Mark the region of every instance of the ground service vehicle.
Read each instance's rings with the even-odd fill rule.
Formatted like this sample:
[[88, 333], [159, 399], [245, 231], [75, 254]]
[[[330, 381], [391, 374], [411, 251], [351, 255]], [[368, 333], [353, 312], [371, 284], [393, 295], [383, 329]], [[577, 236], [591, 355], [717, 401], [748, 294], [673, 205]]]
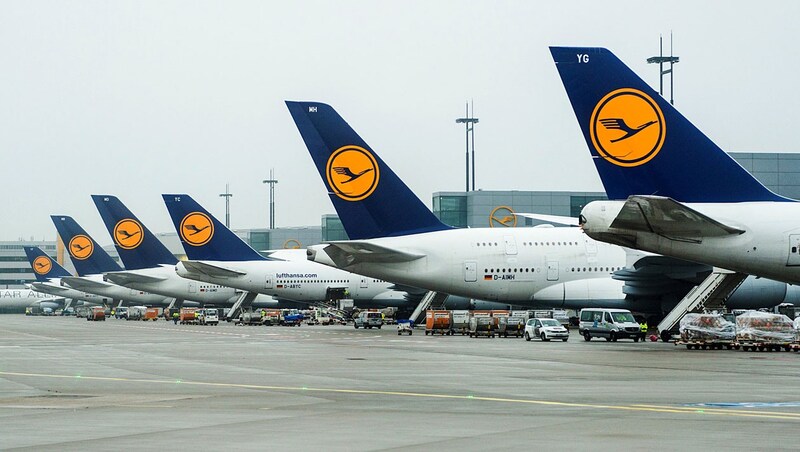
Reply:
[[203, 325], [218, 325], [219, 321], [218, 309], [208, 308], [206, 309], [202, 309], [198, 311], [197, 316], [198, 320], [198, 324]]
[[413, 334], [413, 328], [414, 324], [412, 320], [408, 319], [397, 320], [397, 325], [398, 335], [406, 334], [411, 335]]
[[126, 307], [117, 307], [115, 311], [114, 316], [116, 319], [123, 319], [121, 318], [127, 319], [128, 315], [128, 308]]
[[569, 330], [562, 325], [559, 321], [551, 318], [532, 318], [534, 319], [529, 319], [525, 326], [524, 338], [528, 341], [535, 337], [539, 338], [543, 341], [548, 341], [552, 339], [560, 339], [566, 342], [569, 337]]
[[145, 306], [132, 306], [128, 308], [128, 312], [126, 320], [143, 320], [147, 307]]
[[297, 310], [293, 309], [286, 309], [281, 312], [281, 320], [280, 324], [283, 326], [300, 326], [302, 321], [304, 318], [303, 314]]
[[89, 311], [87, 315], [87, 321], [105, 321], [105, 307], [92, 307]]
[[426, 324], [425, 335], [432, 335], [436, 333], [444, 335], [451, 335], [452, 333], [451, 327], [452, 323], [452, 312], [447, 310], [426, 310]]
[[630, 311], [623, 309], [597, 308], [582, 309], [580, 314], [579, 333], [583, 336], [586, 341], [590, 341], [592, 337], [603, 337], [608, 341], [615, 341], [621, 338], [632, 338], [636, 343], [641, 339], [643, 342], [647, 333], [641, 331], [640, 325], [636, 321]]
[[372, 311], [362, 311], [354, 320], [354, 326], [357, 330], [359, 327], [372, 329], [374, 327], [380, 329], [383, 323], [382, 316], [380, 312]]

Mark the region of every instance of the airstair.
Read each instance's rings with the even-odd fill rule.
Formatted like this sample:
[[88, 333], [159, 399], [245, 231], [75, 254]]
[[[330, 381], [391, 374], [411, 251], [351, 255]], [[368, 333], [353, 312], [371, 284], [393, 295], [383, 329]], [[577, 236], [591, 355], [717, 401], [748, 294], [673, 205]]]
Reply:
[[243, 292], [236, 301], [233, 305], [228, 313], [227, 320], [230, 321], [238, 318], [244, 309], [251, 307], [254, 300], [257, 297], [258, 293], [254, 292]]
[[311, 303], [311, 305], [322, 309], [332, 316], [343, 321], [348, 318], [348, 313], [345, 311], [338, 308], [338, 303], [334, 301], [321, 301], [317, 302]]
[[428, 291], [415, 309], [409, 319], [418, 324], [420, 316], [424, 315], [424, 312], [429, 309], [443, 309], [445, 300], [448, 298], [448, 294], [434, 291]]
[[747, 275], [726, 270], [715, 268], [712, 272], [702, 283], [690, 290], [684, 298], [678, 303], [674, 309], [667, 314], [657, 327], [662, 340], [667, 341], [671, 338], [671, 332], [687, 313], [700, 312], [720, 311], [725, 309], [725, 302], [728, 298], [744, 281]]

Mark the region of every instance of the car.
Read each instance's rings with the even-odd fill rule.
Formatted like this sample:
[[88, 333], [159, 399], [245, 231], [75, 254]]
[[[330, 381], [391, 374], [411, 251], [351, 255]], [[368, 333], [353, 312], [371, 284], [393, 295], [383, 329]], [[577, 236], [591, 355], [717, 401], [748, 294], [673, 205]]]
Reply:
[[528, 341], [535, 337], [540, 339], [543, 341], [549, 341], [552, 339], [560, 339], [565, 342], [569, 339], [569, 330], [562, 325], [558, 320], [550, 318], [534, 318], [528, 320], [525, 327], [524, 338]]

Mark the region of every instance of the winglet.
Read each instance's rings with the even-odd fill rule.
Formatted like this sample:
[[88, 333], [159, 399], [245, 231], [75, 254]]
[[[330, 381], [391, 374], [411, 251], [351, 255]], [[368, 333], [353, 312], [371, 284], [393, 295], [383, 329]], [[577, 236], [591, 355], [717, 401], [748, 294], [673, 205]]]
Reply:
[[92, 274], [99, 274], [111, 271], [118, 271], [122, 269], [86, 232], [72, 217], [66, 216], [53, 215], [51, 218], [58, 232], [65, 244], [77, 273], [81, 276]]
[[162, 264], [173, 265], [177, 263], [177, 259], [117, 197], [109, 195], [92, 195], [93, 200], [113, 240], [120, 257], [128, 270], [134, 270], [157, 267]]
[[42, 250], [37, 247], [29, 247], [25, 246], [24, 250], [33, 270], [35, 277], [38, 282], [46, 282], [52, 278], [58, 278], [70, 276], [70, 273]]
[[639, 77], [610, 51], [604, 48], [550, 47], [551, 53], [608, 196], [612, 200], [623, 200], [633, 195], [653, 195], [670, 197], [680, 202], [699, 202], [791, 201], [771, 192], [707, 137]]
[[436, 218], [433, 214], [331, 106], [322, 103], [286, 101], [287, 106], [318, 170], [336, 210], [350, 239], [355, 240], [389, 236], [396, 236], [450, 229]]
[[179, 237], [189, 259], [194, 260], [235, 261], [268, 260], [251, 247], [212, 215], [187, 194], [163, 194], [162, 196]]

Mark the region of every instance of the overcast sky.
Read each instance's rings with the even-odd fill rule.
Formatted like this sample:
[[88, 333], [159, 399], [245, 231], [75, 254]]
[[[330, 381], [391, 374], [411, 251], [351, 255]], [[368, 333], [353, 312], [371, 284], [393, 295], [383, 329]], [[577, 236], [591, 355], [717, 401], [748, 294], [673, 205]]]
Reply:
[[320, 215], [335, 212], [283, 100], [318, 100], [333, 105], [427, 205], [434, 191], [464, 190], [464, 128], [453, 121], [463, 115], [465, 100], [475, 99], [478, 188], [490, 190], [603, 190], [549, 53], [548, 45], [607, 46], [654, 87], [658, 84], [657, 68], [644, 60], [658, 53], [658, 34], [674, 31], [674, 53], [682, 59], [676, 67], [676, 107], [726, 151], [800, 152], [795, 134], [800, 98], [797, 88], [800, 2], [702, 1], [646, 2], [581, 1], [577, 2], [321, 1], [0, 1], [0, 142], [1, 186], [0, 240], [56, 238], [49, 214], [72, 214], [102, 245], [111, 242], [89, 195], [117, 194], [153, 232], [173, 232], [161, 193], [189, 193], [222, 219], [225, 184], [230, 182], [232, 228], [265, 227], [268, 223], [268, 189], [261, 181], [276, 169], [276, 226], [320, 225]]

